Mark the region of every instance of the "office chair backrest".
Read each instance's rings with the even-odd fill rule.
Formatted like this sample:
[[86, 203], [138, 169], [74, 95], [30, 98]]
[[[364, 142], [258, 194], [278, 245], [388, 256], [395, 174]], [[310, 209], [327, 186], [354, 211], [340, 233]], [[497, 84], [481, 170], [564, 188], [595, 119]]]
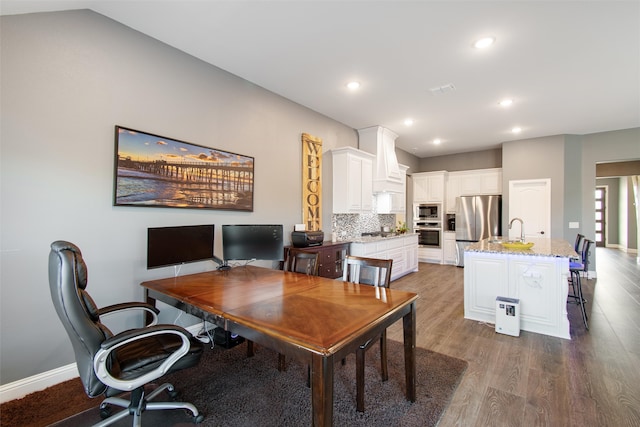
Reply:
[[391, 279], [392, 259], [384, 259], [368, 258], [352, 256], [345, 257], [345, 264], [343, 274], [343, 280], [350, 282], [382, 287], [389, 287]]
[[101, 344], [107, 338], [113, 336], [110, 330], [100, 322], [97, 306], [85, 290], [87, 283], [87, 268], [79, 248], [71, 243], [63, 241], [56, 241], [51, 244], [51, 251], [49, 257], [49, 283], [52, 300], [57, 313], [64, 326], [73, 346], [77, 367], [87, 396], [94, 397], [104, 393], [107, 387], [96, 377], [93, 366], [93, 359]]
[[319, 252], [314, 252], [316, 253], [302, 251], [297, 249], [290, 249], [288, 253], [288, 258], [285, 267], [286, 271], [294, 272], [316, 276], [318, 273], [318, 264]]

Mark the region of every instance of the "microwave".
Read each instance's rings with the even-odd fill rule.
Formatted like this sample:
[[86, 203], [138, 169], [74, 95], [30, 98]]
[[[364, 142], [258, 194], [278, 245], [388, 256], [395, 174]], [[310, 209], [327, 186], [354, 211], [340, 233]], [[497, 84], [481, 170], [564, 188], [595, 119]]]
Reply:
[[414, 221], [433, 220], [440, 220], [441, 210], [441, 204], [414, 204]]

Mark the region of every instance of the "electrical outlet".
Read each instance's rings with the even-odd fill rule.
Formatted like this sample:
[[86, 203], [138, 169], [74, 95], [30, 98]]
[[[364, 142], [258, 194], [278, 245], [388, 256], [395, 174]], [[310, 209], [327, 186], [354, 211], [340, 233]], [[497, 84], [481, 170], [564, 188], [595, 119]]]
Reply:
[[578, 229], [579, 227], [579, 222], [569, 222], [569, 228], [572, 229]]

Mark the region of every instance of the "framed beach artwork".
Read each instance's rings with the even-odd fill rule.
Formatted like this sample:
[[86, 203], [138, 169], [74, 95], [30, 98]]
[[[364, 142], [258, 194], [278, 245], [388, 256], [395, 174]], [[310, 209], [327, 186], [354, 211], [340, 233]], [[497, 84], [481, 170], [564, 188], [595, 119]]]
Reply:
[[254, 157], [247, 156], [194, 144], [119, 126], [115, 126], [115, 163], [114, 206], [125, 206], [217, 209], [224, 210], [253, 211], [254, 171]]

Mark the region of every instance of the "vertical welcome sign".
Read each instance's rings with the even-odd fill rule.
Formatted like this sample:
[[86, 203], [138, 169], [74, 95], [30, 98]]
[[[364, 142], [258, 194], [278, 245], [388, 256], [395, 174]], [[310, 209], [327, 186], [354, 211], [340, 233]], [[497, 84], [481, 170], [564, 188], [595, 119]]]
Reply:
[[303, 199], [303, 221], [307, 230], [314, 231], [319, 231], [322, 227], [322, 185], [321, 181], [322, 161], [322, 140], [305, 133], [302, 133], [302, 177]]

